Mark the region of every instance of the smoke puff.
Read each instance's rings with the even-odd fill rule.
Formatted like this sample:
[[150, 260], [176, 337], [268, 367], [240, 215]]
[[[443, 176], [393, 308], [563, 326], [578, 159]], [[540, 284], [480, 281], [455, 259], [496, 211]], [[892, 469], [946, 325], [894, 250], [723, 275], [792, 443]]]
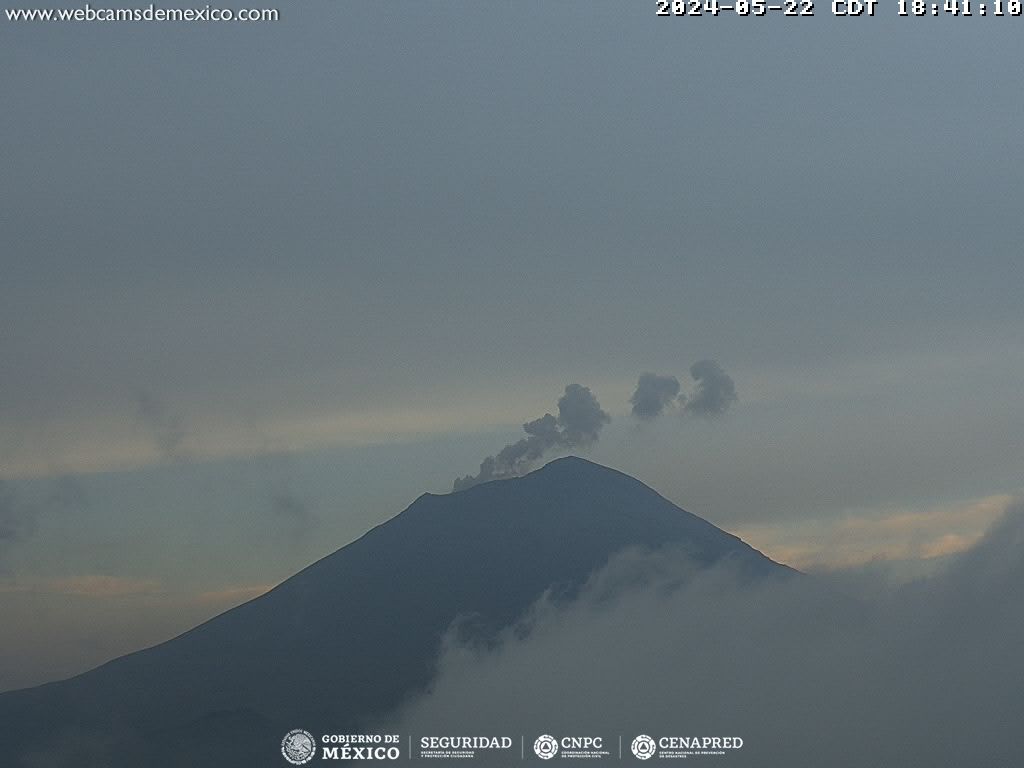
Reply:
[[13, 545], [29, 538], [37, 531], [39, 518], [49, 515], [88, 509], [89, 499], [80, 481], [74, 476], [66, 475], [53, 478], [43, 490], [43, 494], [36, 494], [34, 498], [26, 499], [7, 483], [0, 481], [0, 556]]
[[588, 387], [570, 383], [558, 401], [558, 418], [549, 413], [522, 426], [528, 436], [506, 446], [494, 456], [489, 456], [482, 461], [478, 474], [457, 478], [453, 484], [453, 491], [461, 491], [478, 484], [492, 480], [518, 476], [527, 471], [550, 450], [556, 448], [583, 448], [596, 441], [603, 426], [611, 418], [601, 408], [596, 398]]
[[544, 416], [523, 425], [524, 431], [529, 435], [538, 437], [553, 444], [557, 441], [559, 436], [558, 429], [558, 420], [551, 413], [546, 413]]
[[596, 398], [589, 388], [576, 384], [570, 384], [565, 388], [565, 392], [558, 402], [559, 415], [558, 422], [562, 429], [561, 444], [567, 448], [583, 447], [596, 441], [603, 426], [611, 420], [608, 414], [602, 410]]
[[738, 399], [734, 382], [725, 372], [718, 363], [712, 360], [703, 360], [694, 364], [690, 370], [690, 374], [697, 383], [696, 391], [685, 405], [686, 412], [696, 415], [711, 417], [721, 415]]
[[137, 395], [137, 412], [139, 421], [150, 431], [153, 440], [161, 454], [166, 458], [179, 458], [181, 454], [181, 446], [186, 434], [180, 416], [171, 411], [165, 403], [150, 392], [142, 389]]
[[632, 416], [644, 420], [650, 420], [656, 418], [676, 399], [680, 392], [680, 381], [674, 376], [664, 376], [649, 372], [640, 374], [635, 391], [629, 400], [632, 405]]
[[305, 500], [285, 489], [270, 493], [270, 506], [272, 514], [280, 518], [308, 526], [313, 519], [313, 514], [310, 504]]

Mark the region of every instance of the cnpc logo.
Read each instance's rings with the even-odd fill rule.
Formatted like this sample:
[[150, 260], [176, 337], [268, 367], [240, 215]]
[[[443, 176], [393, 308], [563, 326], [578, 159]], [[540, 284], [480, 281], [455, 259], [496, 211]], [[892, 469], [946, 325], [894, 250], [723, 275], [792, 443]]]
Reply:
[[534, 743], [534, 751], [537, 756], [545, 760], [553, 758], [557, 754], [559, 749], [557, 740], [551, 735], [546, 734], [537, 738]]
[[603, 738], [599, 736], [595, 737], [591, 736], [567, 736], [557, 739], [550, 735], [546, 734], [537, 738], [534, 744], [534, 750], [538, 757], [545, 760], [555, 757], [560, 751], [574, 753], [566, 756], [579, 757], [583, 753], [598, 751], [603, 749]]

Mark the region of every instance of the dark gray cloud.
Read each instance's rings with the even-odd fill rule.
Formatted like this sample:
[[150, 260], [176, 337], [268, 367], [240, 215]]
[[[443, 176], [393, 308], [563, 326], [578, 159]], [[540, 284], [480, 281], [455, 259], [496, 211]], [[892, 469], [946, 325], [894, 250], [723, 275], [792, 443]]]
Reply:
[[1024, 580], [1024, 509], [1018, 504], [976, 547], [935, 577], [866, 597], [837, 591], [832, 583], [806, 577], [751, 583], [727, 566], [699, 572], [679, 552], [626, 552], [593, 577], [578, 601], [567, 604], [545, 599], [495, 647], [469, 647], [449, 638], [432, 690], [396, 718], [399, 729], [430, 734], [455, 721], [466, 734], [512, 729], [528, 733], [619, 734], [663, 736], [740, 736], [746, 745], [727, 759], [730, 766], [856, 766], [867, 753], [907, 768], [960, 765], [1019, 765], [1024, 757], [1024, 737], [1017, 714], [1024, 708], [1024, 691], [1019, 685], [1024, 624], [1019, 598]]
[[643, 420], [654, 420], [668, 408], [677, 405], [683, 409], [683, 413], [706, 417], [716, 417], [726, 412], [737, 399], [735, 383], [715, 360], [701, 360], [691, 366], [690, 373], [696, 384], [695, 391], [689, 398], [683, 393], [678, 379], [674, 376], [646, 372], [641, 374], [634, 392], [630, 399], [633, 417]]
[[18, 499], [8, 484], [0, 480], [0, 548], [25, 537], [34, 525], [35, 514]]
[[323, 521], [317, 509], [316, 495], [310, 492], [309, 486], [302, 474], [296, 471], [294, 457], [289, 454], [278, 454], [259, 458], [255, 463], [259, 467], [265, 484], [263, 492], [264, 510], [269, 514], [265, 521], [274, 533], [280, 532], [286, 534], [294, 545], [308, 540], [311, 534], [319, 529]]
[[668, 375], [664, 376], [649, 372], [644, 372], [639, 377], [636, 388], [630, 399], [632, 406], [632, 415], [642, 420], [649, 420], [658, 417], [666, 408], [673, 404], [680, 392], [680, 382], [675, 376]]
[[137, 394], [137, 415], [140, 422], [148, 431], [161, 454], [166, 458], [180, 458], [182, 454], [181, 446], [186, 434], [181, 416], [170, 409], [165, 402], [147, 390], [140, 390]]
[[313, 511], [310, 503], [286, 489], [282, 489], [271, 493], [270, 498], [270, 506], [272, 514], [279, 518], [300, 523], [309, 523], [313, 518]]
[[51, 514], [88, 509], [89, 498], [80, 480], [72, 475], [58, 476], [47, 482], [40, 493], [29, 498], [17, 492], [10, 484], [0, 480], [0, 572], [4, 570], [3, 557], [10, 547], [31, 537], [36, 532], [40, 519]]
[[453, 491], [459, 491], [490, 480], [517, 476], [526, 471], [549, 451], [558, 448], [570, 449], [584, 448], [597, 441], [601, 430], [610, 419], [588, 387], [570, 383], [558, 401], [558, 417], [548, 413], [522, 426], [528, 436], [506, 446], [495, 455], [483, 459], [478, 474], [456, 478], [453, 484]]
[[721, 415], [738, 399], [734, 382], [715, 360], [702, 360], [693, 364], [690, 369], [691, 376], [697, 383], [696, 389], [685, 404], [685, 412], [700, 416], [713, 417]]
[[602, 410], [596, 398], [588, 387], [575, 384], [570, 384], [565, 388], [565, 392], [558, 402], [558, 424], [562, 427], [561, 440], [564, 446], [569, 448], [584, 447], [596, 441], [603, 426], [611, 420], [608, 414]]

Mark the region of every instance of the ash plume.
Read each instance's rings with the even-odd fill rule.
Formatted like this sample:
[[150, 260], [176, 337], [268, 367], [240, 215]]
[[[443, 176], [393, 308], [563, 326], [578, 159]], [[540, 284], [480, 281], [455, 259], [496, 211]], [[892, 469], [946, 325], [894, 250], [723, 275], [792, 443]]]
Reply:
[[633, 417], [643, 421], [652, 421], [668, 409], [678, 406], [683, 414], [711, 418], [723, 415], [738, 399], [734, 381], [715, 360], [701, 360], [691, 365], [690, 374], [696, 383], [695, 391], [689, 398], [682, 392], [679, 380], [674, 376], [646, 372], [641, 374], [634, 392], [630, 399]]
[[707, 417], [715, 417], [723, 414], [738, 399], [734, 382], [715, 360], [703, 360], [694, 364], [690, 369], [691, 376], [697, 383], [696, 391], [685, 404], [685, 411], [690, 414]]
[[674, 376], [665, 376], [649, 372], [645, 372], [640, 375], [634, 392], [630, 399], [632, 406], [632, 416], [642, 420], [651, 420], [657, 418], [665, 409], [673, 404], [680, 392], [680, 381]]
[[588, 387], [570, 383], [558, 401], [558, 417], [548, 413], [522, 425], [527, 436], [506, 446], [494, 456], [489, 456], [481, 463], [478, 474], [456, 478], [453, 484], [453, 491], [464, 490], [478, 484], [492, 480], [518, 476], [527, 471], [550, 450], [557, 448], [573, 449], [586, 447], [597, 441], [602, 428], [610, 419]]

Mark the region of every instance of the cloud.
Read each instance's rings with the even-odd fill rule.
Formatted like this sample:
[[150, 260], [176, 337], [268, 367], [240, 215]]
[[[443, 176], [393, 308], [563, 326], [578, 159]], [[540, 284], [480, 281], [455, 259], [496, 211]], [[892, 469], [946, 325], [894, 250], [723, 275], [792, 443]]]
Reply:
[[285, 484], [269, 492], [269, 503], [272, 516], [277, 520], [281, 522], [296, 536], [303, 536], [310, 532], [319, 523], [319, 519], [310, 501], [292, 492]]
[[[90, 503], [88, 495], [79, 479], [71, 475], [62, 475], [54, 478], [43, 487], [41, 494], [29, 499], [18, 493], [10, 483], [0, 480], [0, 558], [14, 545], [31, 537], [36, 532], [40, 519], [49, 515], [87, 509]], [[0, 559], [0, 571], [4, 565]]]
[[296, 492], [293, 488], [294, 484], [284, 464], [277, 467], [278, 477], [267, 486], [265, 493], [266, 505], [265, 509], [269, 512], [269, 524], [271, 528], [286, 535], [288, 540], [293, 546], [305, 543], [321, 524], [321, 518], [317, 512], [315, 503], [306, 495]]
[[286, 489], [275, 491], [270, 494], [270, 506], [273, 514], [283, 519], [300, 522], [309, 522], [313, 516], [311, 505], [305, 500], [295, 495]]
[[489, 456], [482, 461], [478, 474], [457, 478], [453, 484], [453, 491], [464, 490], [480, 483], [502, 478], [518, 476], [528, 470], [549, 451], [557, 448], [574, 449], [587, 447], [597, 441], [602, 427], [611, 420], [588, 387], [570, 383], [558, 401], [558, 418], [549, 413], [522, 425], [528, 436], [506, 446], [494, 456]]
[[682, 392], [679, 380], [674, 376], [645, 372], [640, 375], [634, 392], [630, 399], [633, 416], [641, 420], [654, 420], [668, 408], [677, 405], [683, 409], [683, 413], [703, 417], [716, 417], [726, 412], [737, 399], [735, 383], [715, 360], [701, 360], [691, 365], [690, 374], [697, 384], [695, 391], [689, 398]]
[[566, 604], [546, 597], [496, 645], [469, 646], [449, 637], [430, 691], [395, 715], [389, 726], [409, 733], [440, 733], [457, 722], [461, 733], [517, 732], [617, 736], [740, 736], [745, 746], [726, 758], [731, 766], [785, 765], [791, 768], [861, 765], [864, 761], [918, 768], [942, 765], [1017, 765], [1024, 757], [1024, 732], [1018, 727], [1024, 692], [1019, 683], [1024, 626], [1019, 597], [1024, 581], [1024, 509], [1018, 504], [974, 547], [938, 576], [881, 592], [870, 600], [836, 591], [831, 583], [804, 576], [750, 583], [727, 565], [699, 572], [681, 554], [672, 551], [623, 553], [592, 578], [577, 601]]
[[262, 595], [274, 588], [275, 584], [262, 584], [234, 587], [228, 587], [216, 590], [202, 592], [196, 596], [196, 602], [203, 604], [220, 605], [225, 604], [231, 606], [246, 602]]
[[852, 568], [874, 562], [917, 560], [943, 557], [970, 549], [980, 540], [990, 526], [1005, 513], [1015, 500], [1012, 496], [1003, 494], [984, 497], [959, 504], [921, 509], [890, 510], [880, 513], [862, 513], [835, 519], [800, 519], [748, 524], [732, 532], [770, 556], [802, 570]]
[[140, 579], [98, 574], [88, 574], [55, 580], [49, 585], [49, 591], [60, 594], [87, 597], [104, 598], [149, 595], [159, 591], [161, 587], [159, 582], [149, 579]]
[[685, 412], [700, 416], [713, 417], [723, 414], [738, 399], [734, 382], [718, 363], [712, 360], [703, 360], [693, 364], [690, 369], [691, 376], [697, 383], [696, 391], [685, 404]]
[[182, 458], [181, 446], [186, 434], [182, 419], [179, 414], [172, 412], [166, 404], [152, 393], [146, 390], [140, 390], [137, 395], [137, 413], [139, 421], [149, 432], [156, 446], [164, 458]]
[[642, 420], [650, 420], [657, 417], [674, 402], [680, 392], [680, 381], [674, 376], [664, 376], [649, 372], [640, 374], [637, 384], [636, 389], [630, 399], [632, 406], [632, 415]]
[[35, 509], [23, 503], [6, 482], [0, 481], [0, 553], [8, 546], [15, 542], [22, 540], [34, 531], [37, 514]]
[[558, 402], [559, 415], [558, 423], [563, 429], [561, 436], [562, 443], [568, 448], [584, 447], [596, 441], [603, 426], [610, 421], [610, 417], [601, 408], [596, 398], [588, 387], [575, 384], [570, 384], [565, 388], [565, 392]]
[[140, 579], [102, 574], [83, 574], [42, 581], [20, 581], [0, 585], [0, 594], [19, 594], [54, 595], [96, 598], [115, 598], [144, 595], [149, 596], [166, 594], [159, 582], [151, 579]]

